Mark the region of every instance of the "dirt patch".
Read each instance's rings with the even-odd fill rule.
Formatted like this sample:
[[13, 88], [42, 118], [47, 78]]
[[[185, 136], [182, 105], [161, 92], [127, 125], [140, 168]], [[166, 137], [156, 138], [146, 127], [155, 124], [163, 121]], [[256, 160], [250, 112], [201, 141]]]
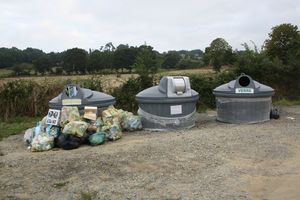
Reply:
[[247, 189], [254, 200], [255, 199], [270, 199], [274, 200], [291, 199], [298, 199], [300, 196], [300, 192], [299, 188], [300, 184], [300, 146], [295, 145], [292, 151], [295, 155], [283, 162], [278, 163], [278, 164], [270, 162], [265, 164], [264, 169], [270, 169], [271, 174], [252, 176], [247, 175], [243, 178], [250, 184], [248, 184]]
[[189, 130], [162, 132], [148, 132], [144, 131], [125, 134], [123, 138], [115, 142], [110, 142], [98, 147], [84, 146], [75, 150], [67, 151], [56, 149], [47, 152], [35, 153], [28, 152], [22, 142], [22, 135], [11, 136], [0, 142], [0, 152], [4, 155], [0, 157], [0, 199], [146, 199], [294, 199], [300, 196], [297, 189], [300, 185], [300, 106], [282, 108], [282, 114], [280, 119], [260, 124], [244, 125], [238, 125], [215, 122], [215, 112], [213, 111], [198, 115], [196, 127]]

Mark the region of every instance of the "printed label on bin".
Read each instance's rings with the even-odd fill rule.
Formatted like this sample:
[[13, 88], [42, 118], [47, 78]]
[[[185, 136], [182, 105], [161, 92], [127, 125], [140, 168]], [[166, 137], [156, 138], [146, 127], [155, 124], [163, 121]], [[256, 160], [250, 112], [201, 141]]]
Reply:
[[62, 101], [62, 105], [81, 105], [81, 99], [63, 99]]
[[252, 88], [236, 88], [235, 91], [235, 93], [244, 94], [253, 94], [254, 93], [254, 89]]
[[49, 108], [48, 113], [46, 120], [46, 124], [51, 125], [58, 125], [60, 116], [60, 110], [50, 109]]
[[170, 113], [171, 115], [182, 114], [182, 105], [173, 105], [175, 106], [170, 106]]

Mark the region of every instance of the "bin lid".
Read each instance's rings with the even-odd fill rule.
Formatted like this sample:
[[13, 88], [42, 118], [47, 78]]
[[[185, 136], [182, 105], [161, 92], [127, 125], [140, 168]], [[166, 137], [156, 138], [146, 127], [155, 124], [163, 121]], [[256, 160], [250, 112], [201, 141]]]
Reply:
[[274, 95], [274, 89], [270, 87], [253, 80], [251, 77], [245, 74], [241, 74], [236, 80], [233, 80], [228, 83], [221, 85], [213, 90], [213, 94], [216, 96], [229, 97], [266, 97], [270, 97]]
[[141, 103], [173, 103], [192, 102], [197, 101], [199, 98], [199, 94], [195, 91], [191, 89], [190, 85], [189, 78], [185, 76], [165, 76], [160, 80], [160, 84], [156, 86], [151, 87], [142, 91], [136, 95], [136, 100]]
[[115, 98], [110, 95], [101, 92], [95, 91], [89, 90], [91, 89], [82, 88], [78, 85], [72, 84], [68, 84], [65, 88], [63, 92], [61, 93], [56, 97], [51, 100], [50, 100], [48, 104], [50, 108], [56, 108], [60, 109], [63, 106], [79, 106], [77, 107], [82, 108], [85, 106], [104, 107], [115, 104]]

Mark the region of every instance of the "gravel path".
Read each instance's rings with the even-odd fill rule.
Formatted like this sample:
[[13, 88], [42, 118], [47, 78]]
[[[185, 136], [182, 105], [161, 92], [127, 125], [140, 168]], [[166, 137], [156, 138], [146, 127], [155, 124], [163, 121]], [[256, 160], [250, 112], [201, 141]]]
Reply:
[[23, 135], [12, 136], [0, 142], [0, 199], [126, 199], [240, 199], [296, 199], [300, 197], [300, 124], [300, 106], [281, 108], [281, 118], [260, 124], [244, 125], [237, 125], [215, 122], [215, 112], [211, 111], [198, 116], [196, 127], [189, 130], [168, 132], [142, 132], [126, 133], [122, 139], [97, 147], [85, 146], [75, 150], [67, 151], [56, 149], [47, 152], [35, 153], [28, 152], [22, 142]]

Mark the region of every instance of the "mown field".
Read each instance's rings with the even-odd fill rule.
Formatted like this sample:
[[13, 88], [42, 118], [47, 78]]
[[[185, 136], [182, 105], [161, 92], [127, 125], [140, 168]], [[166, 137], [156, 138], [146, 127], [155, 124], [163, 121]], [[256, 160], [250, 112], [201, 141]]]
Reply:
[[120, 86], [124, 83], [131, 77], [135, 77], [138, 75], [134, 74], [123, 74], [118, 76], [115, 74], [110, 74], [108, 75], [81, 75], [61, 76], [38, 76], [22, 77], [18, 77], [4, 78], [0, 80], [0, 84], [2, 84], [9, 81], [18, 80], [30, 80], [34, 81], [38, 83], [44, 83], [46, 82], [50, 84], [53, 83], [69, 81], [71, 82], [73, 81], [77, 82], [81, 80], [94, 79], [100, 80], [101, 81], [101, 85], [104, 91], [108, 91], [110, 89], [115, 88]]
[[[135, 74], [108, 74], [104, 75], [75, 75], [53, 76], [33, 76], [17, 77], [1, 78], [0, 80], [0, 84], [2, 84], [9, 81], [18, 80], [30, 80], [34, 81], [38, 83], [54, 83], [68, 81], [73, 81], [77, 82], [81, 80], [93, 79], [100, 80], [103, 91], [107, 92], [115, 88], [120, 86], [126, 82], [129, 78], [135, 78], [139, 75]], [[211, 67], [206, 67], [204, 68], [193, 69], [179, 70], [162, 70], [158, 72], [156, 76], [158, 79], [162, 76], [167, 75], [174, 75], [205, 74], [214, 73]], [[9, 70], [4, 69], [0, 69], [0, 76], [9, 72]]]

